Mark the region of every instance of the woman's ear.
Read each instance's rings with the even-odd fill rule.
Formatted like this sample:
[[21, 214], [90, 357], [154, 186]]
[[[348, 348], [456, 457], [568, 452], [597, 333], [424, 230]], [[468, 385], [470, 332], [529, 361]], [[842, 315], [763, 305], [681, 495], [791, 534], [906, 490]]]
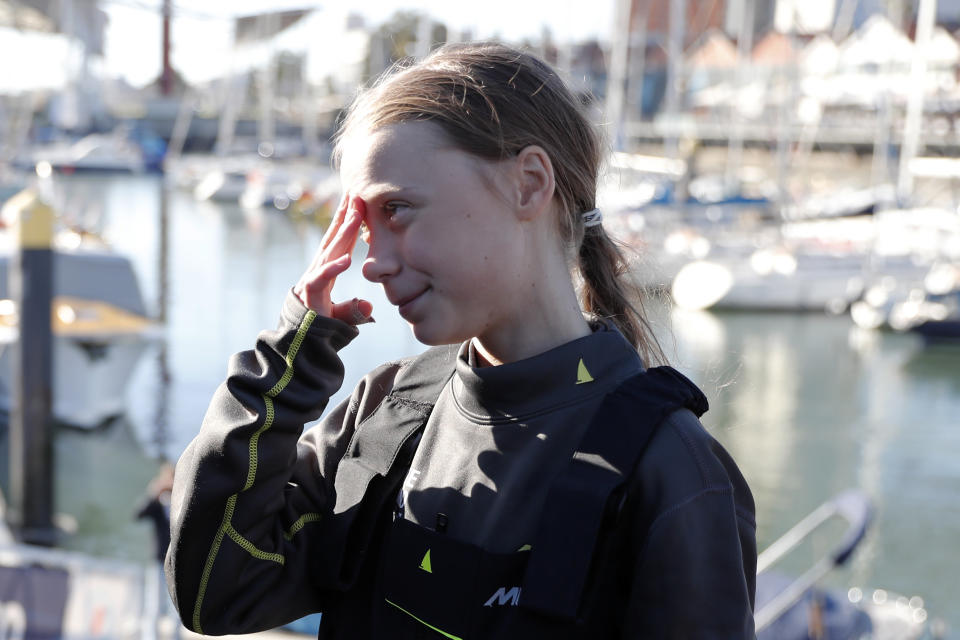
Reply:
[[518, 217], [523, 220], [528, 220], [536, 218], [543, 212], [548, 210], [552, 202], [555, 190], [555, 180], [553, 166], [548, 154], [542, 147], [535, 145], [530, 145], [521, 150], [516, 156], [517, 211]]

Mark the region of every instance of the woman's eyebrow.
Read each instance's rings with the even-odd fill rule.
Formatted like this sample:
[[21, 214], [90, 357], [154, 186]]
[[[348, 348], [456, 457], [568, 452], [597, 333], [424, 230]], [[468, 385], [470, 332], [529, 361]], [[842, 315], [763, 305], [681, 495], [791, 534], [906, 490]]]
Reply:
[[419, 194], [418, 189], [387, 183], [369, 186], [361, 196], [364, 200], [373, 200], [382, 199], [385, 197], [411, 197]]

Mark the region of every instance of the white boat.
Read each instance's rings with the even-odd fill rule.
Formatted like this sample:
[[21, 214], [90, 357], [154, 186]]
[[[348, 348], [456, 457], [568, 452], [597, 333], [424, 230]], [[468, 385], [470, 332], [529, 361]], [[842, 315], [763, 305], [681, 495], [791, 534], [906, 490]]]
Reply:
[[825, 253], [793, 253], [783, 250], [758, 250], [747, 256], [697, 261], [684, 266], [674, 278], [671, 291], [677, 304], [683, 308], [696, 309], [714, 308], [736, 310], [811, 311], [843, 313], [875, 283], [892, 278], [901, 283], [921, 283], [927, 269], [906, 258], [870, 262], [861, 255], [837, 255]]
[[671, 291], [675, 301], [681, 308], [694, 309], [716, 308], [722, 309], [791, 311], [823, 311], [838, 308], [842, 313], [851, 300], [857, 297], [862, 289], [863, 262], [838, 259], [832, 256], [801, 256], [799, 260], [789, 252], [757, 251], [750, 256], [696, 261], [684, 266], [674, 278]]
[[[148, 319], [137, 281], [129, 259], [105, 249], [60, 250], [54, 253], [54, 298], [52, 302], [53, 356], [53, 416], [58, 422], [83, 428], [93, 428], [125, 412], [127, 383], [147, 346], [161, 337], [161, 328]], [[13, 383], [12, 348], [18, 336], [15, 303], [9, 299], [7, 279], [9, 252], [0, 253], [0, 411], [10, 412]]]
[[241, 197], [247, 189], [247, 169], [229, 170], [214, 169], [208, 172], [199, 182], [194, 189], [194, 197], [200, 201], [209, 201], [234, 204], [239, 204]]
[[905, 292], [921, 288], [933, 264], [960, 251], [960, 229], [947, 223], [952, 214], [938, 210], [913, 209], [880, 212], [867, 216], [786, 223], [770, 228], [766, 235], [757, 230], [717, 236], [696, 259], [688, 259], [672, 279], [672, 292], [678, 305], [691, 309], [720, 308], [750, 310], [818, 311], [843, 313], [856, 301], [879, 286], [890, 289], [891, 283]]
[[890, 329], [896, 331], [914, 331], [930, 341], [956, 340], [960, 333], [960, 263], [943, 262], [934, 265], [923, 280], [922, 286], [907, 286], [893, 279], [881, 282], [867, 290], [861, 299], [851, 305], [850, 316], [861, 329]]
[[142, 149], [122, 132], [115, 132], [110, 134], [91, 134], [71, 143], [62, 143], [36, 149], [25, 158], [19, 159], [18, 164], [31, 168], [41, 164], [48, 164], [54, 171], [67, 172], [100, 172], [141, 173], [148, 169]]
[[192, 189], [195, 198], [199, 201], [208, 201], [238, 205], [242, 196], [248, 187], [248, 177], [253, 172], [268, 172], [271, 166], [270, 162], [257, 154], [237, 154], [239, 155], [193, 157], [188, 161], [182, 161], [182, 171], [178, 171], [178, 181], [185, 186]]

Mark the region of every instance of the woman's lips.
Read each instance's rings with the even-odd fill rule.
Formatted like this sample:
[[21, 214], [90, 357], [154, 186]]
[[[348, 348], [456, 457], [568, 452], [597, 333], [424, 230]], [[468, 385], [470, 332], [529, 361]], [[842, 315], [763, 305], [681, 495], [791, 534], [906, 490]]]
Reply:
[[399, 315], [406, 317], [412, 310], [418, 301], [422, 298], [424, 294], [431, 290], [429, 286], [423, 290], [411, 296], [401, 300], [397, 304]]

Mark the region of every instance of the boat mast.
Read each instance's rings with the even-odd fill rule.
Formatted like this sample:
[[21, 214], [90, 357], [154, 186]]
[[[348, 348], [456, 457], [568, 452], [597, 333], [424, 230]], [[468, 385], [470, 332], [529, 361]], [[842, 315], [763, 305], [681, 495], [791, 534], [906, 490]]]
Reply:
[[306, 151], [312, 157], [318, 156], [320, 152], [317, 118], [317, 96], [309, 77], [307, 60], [305, 57], [301, 66], [300, 88], [301, 110], [301, 133]]
[[171, 30], [172, 0], [164, 0], [162, 12], [163, 18], [162, 59], [162, 72], [160, 80], [160, 88], [162, 96], [167, 96], [171, 95], [173, 87], [173, 72], [170, 59], [171, 43]]
[[258, 16], [257, 21], [258, 29], [262, 36], [261, 46], [265, 48], [267, 58], [260, 72], [260, 83], [258, 88], [260, 113], [258, 128], [259, 141], [258, 149], [270, 152], [265, 154], [272, 157], [275, 141], [275, 122], [273, 110], [275, 98], [275, 58], [274, 37], [277, 31], [276, 24], [278, 17], [276, 12], [272, 11], [264, 16]]
[[739, 31], [737, 41], [737, 57], [735, 95], [733, 106], [733, 129], [728, 145], [728, 154], [725, 181], [728, 188], [737, 188], [741, 168], [743, 160], [744, 130], [744, 119], [741, 108], [741, 103], [749, 77], [755, 18], [755, 7], [754, 0], [739, 0], [740, 20]]
[[789, 22], [783, 35], [787, 42], [790, 53], [790, 59], [781, 65], [778, 73], [779, 79], [778, 107], [777, 160], [776, 177], [780, 210], [792, 200], [790, 185], [791, 170], [795, 160], [792, 149], [794, 141], [794, 129], [796, 106], [799, 100], [799, 82], [800, 74], [795, 36], [795, 16]]
[[667, 125], [665, 133], [665, 153], [671, 159], [676, 159], [679, 151], [679, 139], [680, 129], [679, 116], [683, 82], [682, 78], [684, 70], [684, 43], [686, 28], [685, 24], [687, 5], [686, 0], [674, 0], [669, 3], [669, 20], [668, 59], [669, 69], [665, 94], [665, 113]]
[[913, 177], [909, 168], [910, 162], [917, 154], [921, 132], [925, 83], [927, 67], [927, 57], [936, 17], [936, 0], [919, 0], [916, 35], [911, 66], [911, 90], [908, 97], [906, 120], [903, 140], [900, 153], [897, 195], [900, 202], [906, 201], [913, 189]]
[[612, 36], [609, 70], [607, 80], [605, 107], [605, 119], [609, 129], [610, 141], [613, 148], [618, 151], [623, 150], [623, 130], [625, 94], [628, 71], [628, 56], [630, 44], [632, 4], [631, 0], [617, 0], [615, 7], [615, 20]]
[[237, 24], [234, 20], [233, 29], [233, 35], [227, 74], [224, 81], [222, 108], [218, 124], [218, 133], [215, 145], [215, 153], [222, 158], [232, 150], [239, 110], [241, 104], [244, 100], [247, 84], [245, 76], [241, 77], [237, 72], [235, 66], [236, 50], [238, 46], [237, 39]]
[[[629, 113], [639, 121], [643, 121], [643, 106], [646, 71], [646, 53], [648, 41], [648, 34], [649, 18], [652, 4], [651, 0], [638, 0], [641, 6], [639, 13], [639, 25], [636, 29], [637, 39], [633, 35], [634, 29], [631, 27], [629, 60], [628, 65], [630, 72], [627, 79], [627, 98], [626, 103]], [[631, 14], [631, 24], [635, 17]]]

